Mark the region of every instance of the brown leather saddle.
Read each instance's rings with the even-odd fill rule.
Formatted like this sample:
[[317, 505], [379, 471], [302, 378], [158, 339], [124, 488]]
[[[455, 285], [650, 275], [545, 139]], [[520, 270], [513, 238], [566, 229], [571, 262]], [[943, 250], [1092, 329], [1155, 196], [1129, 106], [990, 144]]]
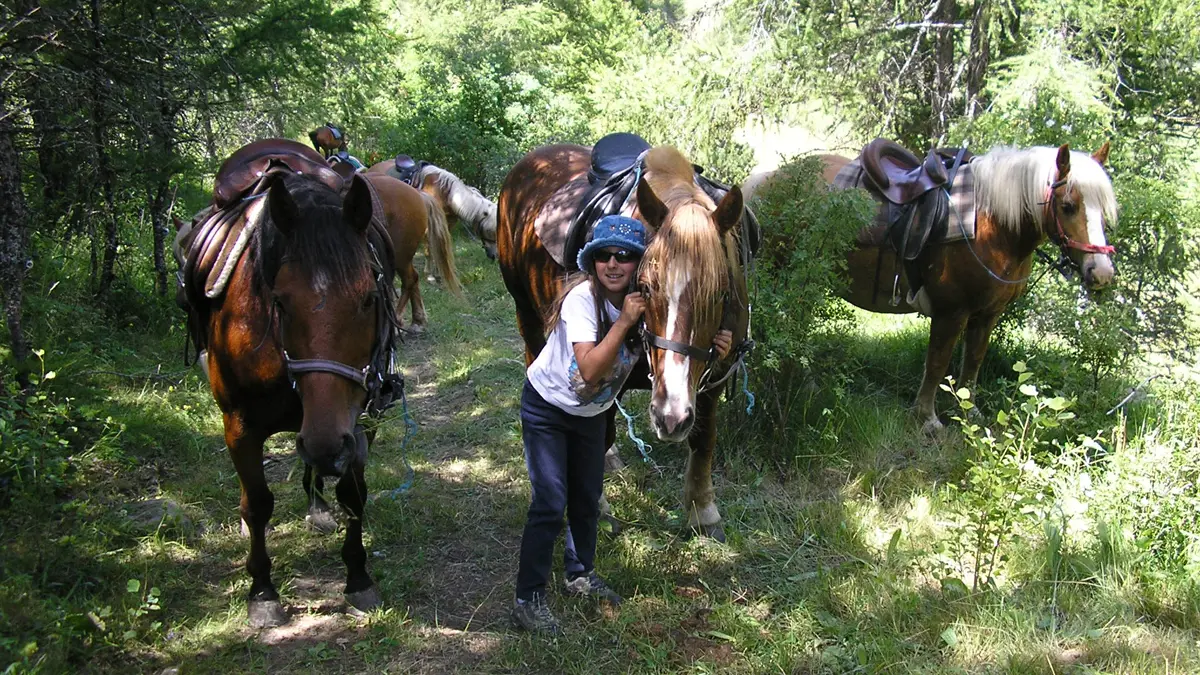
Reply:
[[329, 166], [324, 158], [312, 149], [292, 140], [272, 138], [253, 142], [239, 149], [222, 164], [216, 176], [213, 194], [213, 204], [218, 209], [224, 209], [250, 189], [264, 174], [272, 161], [281, 162], [294, 172], [312, 176], [336, 191], [341, 192], [344, 187], [344, 179]]
[[865, 145], [861, 155], [862, 166], [878, 193], [894, 204], [905, 204], [913, 202], [929, 191], [946, 184], [949, 179], [943, 161], [936, 151], [931, 149], [924, 160], [895, 142], [880, 137]]

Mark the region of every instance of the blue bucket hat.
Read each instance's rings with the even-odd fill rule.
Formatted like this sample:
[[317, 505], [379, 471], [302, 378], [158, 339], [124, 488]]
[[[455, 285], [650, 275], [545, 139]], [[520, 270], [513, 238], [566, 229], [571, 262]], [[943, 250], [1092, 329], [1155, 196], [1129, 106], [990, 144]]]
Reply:
[[647, 235], [644, 225], [639, 220], [619, 215], [609, 215], [600, 219], [595, 225], [591, 240], [579, 251], [576, 261], [578, 269], [588, 272], [591, 268], [592, 255], [595, 250], [606, 247], [620, 247], [640, 255], [645, 252]]

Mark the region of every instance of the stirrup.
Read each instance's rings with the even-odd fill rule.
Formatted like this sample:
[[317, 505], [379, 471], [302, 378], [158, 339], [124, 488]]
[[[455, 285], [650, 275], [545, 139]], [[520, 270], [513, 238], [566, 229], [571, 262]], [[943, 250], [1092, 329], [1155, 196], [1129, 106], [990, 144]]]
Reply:
[[900, 304], [900, 295], [898, 283], [899, 283], [900, 274], [897, 273], [894, 278], [891, 300], [890, 301], [891, 306], [895, 307]]

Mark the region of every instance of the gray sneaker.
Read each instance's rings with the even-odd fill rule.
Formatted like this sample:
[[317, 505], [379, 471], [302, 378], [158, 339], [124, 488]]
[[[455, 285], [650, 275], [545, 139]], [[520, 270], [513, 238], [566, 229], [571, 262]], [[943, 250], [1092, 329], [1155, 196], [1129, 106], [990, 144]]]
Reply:
[[543, 595], [534, 593], [532, 599], [523, 601], [518, 599], [514, 604], [511, 614], [512, 621], [516, 627], [535, 633], [553, 636], [558, 636], [563, 632], [557, 620], [551, 612]]
[[622, 599], [594, 570], [571, 578], [566, 581], [566, 594], [585, 597], [592, 597], [605, 601], [614, 606], [622, 604]]

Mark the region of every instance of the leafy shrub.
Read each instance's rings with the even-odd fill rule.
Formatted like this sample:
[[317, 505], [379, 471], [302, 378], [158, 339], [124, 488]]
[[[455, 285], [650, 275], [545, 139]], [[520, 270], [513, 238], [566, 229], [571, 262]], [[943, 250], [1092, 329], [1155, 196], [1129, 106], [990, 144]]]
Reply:
[[759, 345], [758, 360], [769, 369], [778, 370], [784, 361], [808, 366], [817, 349], [812, 337], [822, 330], [830, 330], [849, 317], [849, 309], [836, 298], [845, 282], [846, 256], [853, 246], [856, 232], [871, 222], [877, 204], [862, 190], [829, 192], [821, 175], [822, 163], [818, 157], [804, 157], [784, 165], [758, 192], [753, 207], [764, 229], [764, 243], [753, 282], [757, 287], [754, 318], [757, 323]]

